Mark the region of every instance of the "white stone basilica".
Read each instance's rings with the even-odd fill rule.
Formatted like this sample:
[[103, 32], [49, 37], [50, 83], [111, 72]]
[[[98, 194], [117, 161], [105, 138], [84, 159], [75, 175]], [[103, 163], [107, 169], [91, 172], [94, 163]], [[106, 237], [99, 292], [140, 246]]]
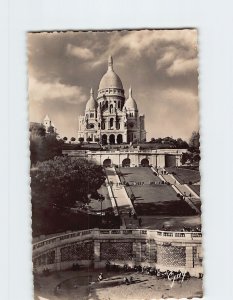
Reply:
[[144, 115], [139, 115], [137, 105], [132, 95], [132, 90], [130, 87], [128, 99], [125, 99], [124, 89], [120, 77], [113, 71], [113, 60], [110, 55], [108, 62], [108, 69], [100, 81], [97, 98], [94, 98], [94, 94], [92, 88], [90, 94], [90, 98], [87, 102], [84, 116], [79, 116], [79, 122], [78, 139], [83, 138], [85, 142], [99, 142], [104, 145], [107, 144], [115, 144], [128, 143], [136, 141], [146, 141], [146, 132], [144, 126]]

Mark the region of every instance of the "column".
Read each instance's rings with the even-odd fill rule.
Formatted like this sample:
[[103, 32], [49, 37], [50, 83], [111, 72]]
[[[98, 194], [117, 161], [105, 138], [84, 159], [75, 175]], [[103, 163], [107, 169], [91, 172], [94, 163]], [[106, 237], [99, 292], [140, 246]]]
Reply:
[[100, 242], [98, 241], [94, 241], [94, 267], [97, 267], [98, 268], [100, 261]]
[[192, 268], [193, 268], [193, 247], [191, 246], [187, 246], [186, 249], [186, 269], [188, 270]]
[[60, 249], [62, 248], [55, 248], [55, 269], [56, 271], [60, 271], [61, 269], [61, 254]]
[[136, 264], [140, 264], [141, 262], [141, 242], [133, 242], [133, 251], [134, 263]]
[[149, 248], [149, 263], [156, 263], [157, 261], [157, 257], [156, 244], [154, 240], [149, 240], [148, 246]]

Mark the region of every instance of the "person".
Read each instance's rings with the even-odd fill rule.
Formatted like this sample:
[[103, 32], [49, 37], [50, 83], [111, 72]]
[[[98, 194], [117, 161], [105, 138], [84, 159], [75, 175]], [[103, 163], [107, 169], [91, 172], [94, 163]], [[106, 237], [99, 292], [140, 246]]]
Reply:
[[126, 285], [130, 284], [128, 278], [126, 277], [124, 277], [124, 280], [123, 280], [125, 284], [128, 284]]
[[103, 279], [103, 273], [100, 273], [98, 277], [98, 281], [102, 281]]
[[142, 224], [142, 219], [140, 218], [138, 219], [139, 225], [140, 228]]
[[129, 214], [129, 218], [131, 218], [131, 209], [128, 214]]
[[132, 276], [131, 275], [129, 280], [130, 284], [134, 283], [134, 280]]

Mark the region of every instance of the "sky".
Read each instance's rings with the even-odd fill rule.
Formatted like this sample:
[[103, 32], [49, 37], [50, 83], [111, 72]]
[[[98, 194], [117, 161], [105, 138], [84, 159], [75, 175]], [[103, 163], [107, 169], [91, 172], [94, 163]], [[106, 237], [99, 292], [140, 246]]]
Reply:
[[93, 88], [96, 97], [100, 80], [107, 70], [107, 62], [109, 55], [113, 55], [114, 70], [121, 78], [127, 98], [130, 85], [132, 88], [133, 96], [137, 103], [140, 114], [145, 114], [145, 126], [147, 133], [147, 139], [170, 136], [174, 138], [180, 137], [188, 141], [193, 131], [199, 130], [198, 75], [198, 50], [197, 43], [198, 38], [196, 29], [183, 29], [181, 30], [160, 30], [120, 31], [78, 32], [28, 33], [28, 84], [29, 106], [29, 120], [35, 122], [43, 122], [44, 117], [48, 115], [54, 124], [61, 137], [77, 137], [78, 125], [78, 116], [84, 114], [85, 105], [90, 95], [90, 89]]

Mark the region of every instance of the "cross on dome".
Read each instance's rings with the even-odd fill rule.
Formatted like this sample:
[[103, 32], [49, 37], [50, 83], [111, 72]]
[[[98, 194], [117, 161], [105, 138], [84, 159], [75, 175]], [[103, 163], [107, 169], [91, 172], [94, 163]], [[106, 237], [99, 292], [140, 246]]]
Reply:
[[111, 55], [110, 55], [108, 59], [108, 69], [114, 70], [113, 69], [113, 59]]

